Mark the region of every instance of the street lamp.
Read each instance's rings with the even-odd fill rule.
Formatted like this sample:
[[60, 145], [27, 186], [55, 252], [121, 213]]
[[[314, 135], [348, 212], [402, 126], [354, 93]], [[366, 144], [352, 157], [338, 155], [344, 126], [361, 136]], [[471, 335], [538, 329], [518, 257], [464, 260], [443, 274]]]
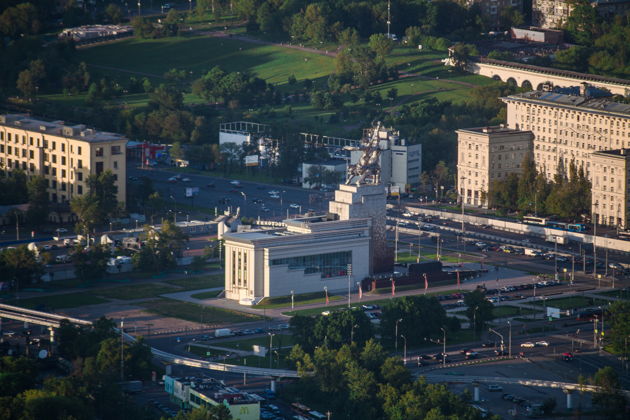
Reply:
[[351, 286], [352, 268], [352, 264], [350, 263], [351, 264], [347, 264], [346, 269], [347, 273], [348, 289], [348, 307], [350, 310], [351, 304]]
[[351, 328], [351, 337], [350, 344], [352, 344], [353, 343], [354, 331], [355, 328], [358, 328], [358, 325], [357, 324], [353, 324]]
[[292, 290], [290, 291], [291, 295], [291, 308], [293, 311], [294, 307], [294, 290]]
[[398, 340], [397, 342], [398, 336], [398, 325], [403, 319], [401, 318], [395, 321], [395, 350], [397, 353]]
[[269, 356], [269, 367], [271, 370], [272, 366], [272, 344], [273, 336], [276, 334], [274, 333], [268, 333], [268, 334], [270, 338]]
[[594, 278], [598, 278], [597, 271], [597, 256], [596, 249], [597, 227], [598, 217], [597, 210], [599, 206], [599, 205], [597, 201], [594, 205], [596, 211], [593, 215], [593, 226], [594, 230], [593, 239], [593, 276]]
[[404, 342], [403, 357], [403, 361], [404, 365], [406, 365], [407, 355], [407, 341], [405, 335], [401, 334], [401, 338], [403, 338]]
[[566, 284], [567, 269], [566, 267], [563, 268], [564, 277], [564, 281]]
[[476, 313], [479, 308], [479, 306], [475, 306], [473, 314], [473, 331], [474, 337], [476, 340]]
[[329, 301], [328, 296], [328, 290], [327, 286], [324, 286], [326, 306], [327, 306]]
[[466, 178], [467, 177], [462, 177], [461, 180], [460, 197], [461, 195], [461, 209], [462, 215], [461, 228], [462, 242], [465, 231], [464, 214], [465, 189], [464, 185]]
[[443, 367], [445, 367], [446, 359], [446, 331], [445, 329], [441, 327], [440, 329], [442, 330], [443, 334], [443, 353], [442, 355]]
[[511, 359], [512, 355], [512, 334], [511, 321], [509, 320], [507, 322], [509, 327], [508, 346], [508, 350], [509, 356]]

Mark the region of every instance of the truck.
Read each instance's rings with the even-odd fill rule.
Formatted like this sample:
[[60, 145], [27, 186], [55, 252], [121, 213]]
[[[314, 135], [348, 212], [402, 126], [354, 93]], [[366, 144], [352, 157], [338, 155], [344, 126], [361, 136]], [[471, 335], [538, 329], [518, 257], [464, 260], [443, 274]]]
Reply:
[[223, 328], [215, 330], [214, 334], [216, 338], [223, 337], [231, 336], [232, 334], [232, 333], [231, 329], [227, 328]]
[[560, 245], [564, 245], [567, 244], [568, 241], [566, 237], [565, 236], [551, 235], [546, 235], [546, 241], [549, 242], [556, 243]]

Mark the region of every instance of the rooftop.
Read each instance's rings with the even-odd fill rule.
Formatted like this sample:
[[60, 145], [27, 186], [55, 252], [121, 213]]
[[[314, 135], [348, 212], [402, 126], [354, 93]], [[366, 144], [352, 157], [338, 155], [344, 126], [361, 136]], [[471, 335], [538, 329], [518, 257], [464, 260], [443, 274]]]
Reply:
[[561, 106], [568, 106], [581, 108], [588, 111], [603, 112], [619, 114], [626, 116], [630, 116], [630, 104], [618, 103], [605, 98], [593, 98], [585, 96], [562, 94], [562, 93], [539, 91], [529, 91], [531, 92], [522, 93], [508, 96], [506, 99], [521, 100], [533, 100]]
[[460, 129], [456, 131], [469, 132], [480, 134], [517, 134], [530, 133], [530, 131], [518, 130], [514, 129], [501, 125], [499, 126], [490, 126], [470, 128]]
[[256, 403], [258, 400], [248, 393], [240, 391], [237, 388], [224, 386], [224, 385], [212, 378], [205, 378], [187, 377], [185, 378], [172, 378], [176, 381], [188, 386], [201, 394], [217, 402], [227, 401], [230, 405], [241, 404], [247, 404]]
[[24, 114], [4, 114], [0, 116], [0, 126], [15, 128], [35, 132], [40, 132], [62, 137], [70, 138], [82, 141], [91, 142], [108, 142], [120, 140], [128, 141], [125, 137], [119, 134], [92, 129], [83, 124], [73, 125], [67, 125], [62, 121], [55, 121], [51, 122], [33, 118]]

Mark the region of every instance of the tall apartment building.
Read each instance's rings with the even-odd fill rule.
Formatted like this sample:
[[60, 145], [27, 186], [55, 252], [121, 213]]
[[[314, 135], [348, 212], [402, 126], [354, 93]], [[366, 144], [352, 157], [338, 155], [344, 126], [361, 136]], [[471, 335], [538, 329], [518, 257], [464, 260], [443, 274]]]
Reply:
[[622, 227], [626, 230], [630, 197], [628, 193], [630, 177], [630, 149], [617, 149], [592, 153], [591, 163], [592, 173], [591, 177], [592, 183], [592, 218], [600, 224]]
[[469, 8], [474, 5], [478, 5], [482, 15], [488, 23], [496, 29], [499, 25], [502, 11], [508, 8], [514, 8], [523, 13], [523, 0], [466, 0], [466, 4]]
[[[528, 130], [534, 133], [533, 148], [533, 157], [538, 171], [543, 172], [549, 180], [554, 176], [561, 160], [566, 169], [573, 162], [579, 167], [583, 168], [593, 185], [592, 203], [599, 203], [599, 209], [593, 208], [593, 218], [597, 217], [601, 213], [600, 223], [608, 225], [627, 227], [628, 216], [626, 206], [629, 188], [626, 182], [622, 182], [621, 176], [626, 177], [625, 172], [621, 174], [620, 158], [625, 162], [625, 151], [619, 151], [630, 148], [630, 105], [611, 101], [608, 97], [590, 97], [588, 86], [583, 85], [577, 94], [570, 95], [555, 92], [533, 91], [509, 96], [501, 99], [507, 104], [508, 127], [518, 130]], [[612, 177], [615, 185], [611, 184], [611, 170], [618, 174]], [[609, 190], [612, 186], [614, 193]]]
[[0, 166], [3, 174], [19, 168], [29, 175], [43, 175], [48, 181], [48, 191], [51, 203], [67, 203], [73, 196], [87, 193], [87, 177], [92, 174], [97, 174], [110, 169], [116, 178], [117, 201], [124, 203], [126, 195], [126, 149], [127, 139], [118, 134], [94, 130], [82, 125], [66, 125], [60, 121], [50, 122], [39, 120], [20, 114], [0, 115]]
[[533, 132], [512, 129], [501, 126], [492, 126], [457, 130], [458, 140], [458, 149], [457, 180], [460, 197], [464, 197], [465, 203], [470, 205], [487, 207], [488, 203], [487, 196], [491, 190], [493, 181], [503, 180], [511, 173], [522, 173], [521, 165], [525, 156], [532, 152]]
[[[565, 24], [573, 9], [572, 0], [533, 0], [532, 5], [532, 24], [541, 28], [558, 29]], [[618, 14], [624, 14], [630, 10], [630, 0], [590, 0], [592, 7], [596, 8], [599, 14], [604, 18], [609, 19]]]

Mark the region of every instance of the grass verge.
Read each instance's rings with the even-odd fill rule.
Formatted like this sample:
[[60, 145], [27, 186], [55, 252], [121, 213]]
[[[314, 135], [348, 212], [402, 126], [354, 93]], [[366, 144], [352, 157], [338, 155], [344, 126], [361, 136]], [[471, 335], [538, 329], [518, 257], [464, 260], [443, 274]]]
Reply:
[[188, 277], [166, 281], [166, 283], [176, 286], [182, 288], [178, 291], [194, 290], [211, 288], [216, 287], [220, 287], [224, 285], [224, 279], [223, 275], [217, 274], [219, 275], [210, 275], [204, 276]]
[[601, 305], [605, 305], [609, 303], [609, 300], [600, 299], [596, 299], [584, 296], [572, 296], [574, 297], [569, 297], [554, 299], [550, 299], [545, 301], [540, 301], [530, 302], [530, 304], [541, 306], [545, 306], [558, 308], [561, 310], [577, 309], [580, 308]]
[[[294, 296], [294, 302], [295, 306], [300, 306], [310, 304], [325, 303], [325, 292], [313, 292], [311, 293], [300, 294]], [[278, 308], [290, 306], [291, 302], [291, 295], [287, 296], [284, 296], [268, 298], [264, 298], [259, 304], [254, 307], [257, 309], [265, 309]], [[333, 295], [329, 297], [329, 301], [336, 301], [342, 299], [342, 297]]]
[[123, 286], [112, 288], [98, 290], [94, 292], [95, 295], [113, 299], [130, 300], [157, 297], [162, 294], [175, 292], [179, 290], [174, 287], [157, 284], [152, 284], [142, 284]]
[[493, 313], [494, 317], [498, 318], [518, 316], [524, 316], [534, 314], [540, 314], [541, 311], [513, 306], [497, 306], [493, 308]]
[[108, 300], [98, 297], [91, 293], [70, 293], [67, 294], [44, 296], [22, 299], [15, 299], [9, 302], [12, 305], [33, 309], [60, 309], [71, 308], [89, 305], [99, 304], [108, 302]]
[[[212, 345], [219, 347], [237, 349], [247, 351], [251, 351], [253, 345], [258, 345], [268, 347], [269, 345], [269, 337], [265, 335], [266, 336], [262, 336], [224, 342], [213, 342]], [[286, 334], [276, 334], [273, 338], [273, 343], [274, 349], [280, 347], [293, 346], [295, 343], [293, 336]]]
[[140, 303], [139, 305], [148, 311], [159, 315], [181, 319], [193, 322], [201, 322], [209, 324], [238, 323], [262, 320], [262, 316], [218, 308], [201, 305], [164, 298]]

